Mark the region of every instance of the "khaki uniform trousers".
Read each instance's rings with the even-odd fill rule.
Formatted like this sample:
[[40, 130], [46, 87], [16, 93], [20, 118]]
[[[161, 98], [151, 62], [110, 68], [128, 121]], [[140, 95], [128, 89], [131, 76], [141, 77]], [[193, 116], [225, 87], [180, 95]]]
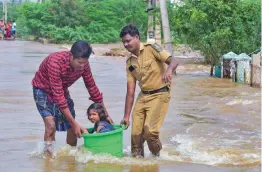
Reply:
[[132, 115], [132, 123], [131, 144], [131, 148], [132, 156], [144, 156], [144, 143], [146, 139], [150, 151], [154, 154], [158, 154], [162, 147], [159, 137], [159, 133], [167, 112], [170, 99], [170, 90], [167, 92], [162, 92], [149, 95], [141, 92], [140, 93], [135, 104]]

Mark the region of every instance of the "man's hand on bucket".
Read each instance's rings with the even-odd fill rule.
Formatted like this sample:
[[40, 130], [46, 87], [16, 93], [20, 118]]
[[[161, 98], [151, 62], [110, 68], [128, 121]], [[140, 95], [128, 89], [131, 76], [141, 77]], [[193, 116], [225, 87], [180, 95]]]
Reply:
[[129, 118], [125, 117], [121, 120], [120, 125], [125, 125], [126, 129], [125, 127], [126, 130], [129, 126], [130, 125]]
[[81, 138], [82, 137], [82, 133], [87, 133], [87, 129], [85, 129], [85, 128], [80, 126], [76, 121], [72, 126], [74, 133], [78, 138]]
[[80, 126], [82, 134], [83, 133], [89, 133], [87, 129], [84, 127]]

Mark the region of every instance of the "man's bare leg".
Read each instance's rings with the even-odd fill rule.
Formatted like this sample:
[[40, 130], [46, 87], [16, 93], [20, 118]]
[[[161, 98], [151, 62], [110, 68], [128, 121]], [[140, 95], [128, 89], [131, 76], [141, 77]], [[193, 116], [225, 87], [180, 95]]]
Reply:
[[69, 144], [71, 146], [76, 146], [77, 144], [77, 137], [74, 133], [72, 127], [68, 129], [67, 132], [67, 144]]
[[49, 116], [47, 116], [43, 118], [45, 126], [45, 132], [44, 136], [45, 146], [44, 151], [51, 153], [53, 153], [55, 137], [56, 128], [55, 125], [54, 117], [51, 115]]

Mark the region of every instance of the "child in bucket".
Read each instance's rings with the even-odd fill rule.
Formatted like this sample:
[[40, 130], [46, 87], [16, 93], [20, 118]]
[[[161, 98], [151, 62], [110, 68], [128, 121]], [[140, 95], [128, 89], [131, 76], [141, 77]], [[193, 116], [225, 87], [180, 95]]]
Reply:
[[89, 120], [93, 123], [95, 123], [93, 131], [90, 133], [101, 133], [108, 132], [114, 130], [114, 128], [112, 124], [107, 120], [106, 114], [103, 107], [100, 103], [92, 103], [87, 110], [87, 115]]

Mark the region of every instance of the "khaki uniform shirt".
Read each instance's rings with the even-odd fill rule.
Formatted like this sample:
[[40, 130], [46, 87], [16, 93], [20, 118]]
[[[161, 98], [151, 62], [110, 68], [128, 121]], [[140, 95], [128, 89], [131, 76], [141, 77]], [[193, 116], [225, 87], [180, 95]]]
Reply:
[[127, 79], [128, 82], [132, 82], [139, 81], [139, 85], [142, 91], [149, 91], [158, 89], [163, 87], [167, 85], [167, 84], [162, 81], [162, 76], [166, 70], [166, 66], [165, 62], [167, 58], [171, 56], [167, 51], [157, 44], [146, 44], [140, 43], [140, 53], [138, 57], [133, 54], [129, 58], [126, 65]]

